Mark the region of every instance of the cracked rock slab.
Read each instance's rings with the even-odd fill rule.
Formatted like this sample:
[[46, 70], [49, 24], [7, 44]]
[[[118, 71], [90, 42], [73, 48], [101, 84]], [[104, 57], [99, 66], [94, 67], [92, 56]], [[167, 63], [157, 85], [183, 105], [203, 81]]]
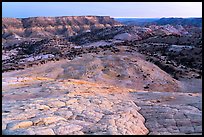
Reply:
[[[4, 135], [92, 135], [96, 134], [107, 135], [144, 135], [149, 133], [148, 129], [144, 126], [145, 119], [137, 110], [142, 109], [133, 102], [127, 98], [127, 93], [118, 92], [109, 94], [111, 88], [115, 89], [115, 87], [110, 87], [105, 89], [103, 85], [97, 85], [97, 88], [94, 87], [94, 84], [90, 85], [83, 81], [83, 82], [75, 80], [73, 81], [64, 81], [59, 82], [55, 81], [49, 82], [41, 82], [42, 88], [49, 88], [49, 84], [53, 93], [46, 96], [40, 96], [41, 92], [37, 93], [40, 95], [33, 98], [27, 98], [23, 100], [18, 100], [14, 102], [10, 99], [5, 101], [3, 97], [2, 110], [4, 111], [4, 115], [2, 115], [2, 120], [4, 127], [2, 127]], [[68, 89], [69, 89], [69, 92], [63, 92], [59, 89], [53, 87], [58, 87], [62, 85]], [[5, 94], [9, 93], [14, 91], [8, 90]], [[26, 90], [29, 94], [29, 85]], [[17, 87], [19, 91], [22, 87]], [[92, 91], [87, 93], [82, 91]], [[32, 84], [33, 87], [35, 84]], [[90, 89], [94, 88], [94, 90]]]

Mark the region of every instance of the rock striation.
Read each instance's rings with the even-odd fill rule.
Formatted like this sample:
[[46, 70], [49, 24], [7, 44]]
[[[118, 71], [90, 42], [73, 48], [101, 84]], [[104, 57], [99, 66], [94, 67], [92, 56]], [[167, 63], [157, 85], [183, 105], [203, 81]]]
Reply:
[[34, 38], [43, 37], [51, 37], [55, 35], [58, 35], [66, 37], [69, 36], [76, 35], [76, 34], [97, 29], [106, 27], [119, 26], [122, 24], [116, 21], [112, 18], [108, 16], [63, 16], [61, 17], [39, 17], [21, 18], [23, 19], [17, 18], [2, 18], [2, 37], [5, 39], [21, 39], [21, 37], [30, 37]]
[[2, 104], [2, 135], [131, 135], [186, 134], [202, 134], [202, 57], [202, 32], [200, 27], [190, 27], [179, 25], [170, 25], [166, 24], [162, 26], [152, 25], [143, 27], [139, 26], [128, 26], [122, 25], [109, 17], [91, 16], [74, 16], [70, 17], [40, 17], [21, 19], [7, 18], [3, 18], [2, 33]]

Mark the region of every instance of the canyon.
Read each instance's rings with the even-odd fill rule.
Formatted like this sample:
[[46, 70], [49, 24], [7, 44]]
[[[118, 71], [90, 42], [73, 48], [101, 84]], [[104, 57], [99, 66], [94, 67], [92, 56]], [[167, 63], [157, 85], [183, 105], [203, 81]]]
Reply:
[[108, 16], [65, 16], [61, 17], [35, 17], [19, 19], [13, 18], [2, 18], [2, 72], [2, 131], [4, 135], [82, 135], [151, 135], [170, 134], [174, 135], [181, 134], [202, 134], [202, 27], [193, 26], [187, 26], [180, 24], [173, 24], [157, 25], [140, 26], [138, 25], [126, 25], [115, 20]]

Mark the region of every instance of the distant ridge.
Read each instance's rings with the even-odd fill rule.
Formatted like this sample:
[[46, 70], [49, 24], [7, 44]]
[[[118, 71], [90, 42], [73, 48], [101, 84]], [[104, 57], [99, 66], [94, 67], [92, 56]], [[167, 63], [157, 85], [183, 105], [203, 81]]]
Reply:
[[55, 35], [59, 35], [65, 37], [75, 35], [82, 32], [97, 29], [108, 27], [117, 26], [123, 25], [112, 18], [108, 16], [96, 16], [88, 15], [86, 16], [71, 16], [51, 17], [39, 17], [19, 18], [2, 18], [2, 38], [6, 39], [10, 37], [29, 37], [33, 38], [54, 36]]
[[149, 25], [168, 25], [166, 24], [172, 25], [176, 25], [189, 26], [202, 27], [202, 18], [176, 18], [173, 17], [169, 18], [116, 18], [114, 19], [126, 25], [138, 25], [142, 26]]
[[162, 18], [160, 19], [156, 21], [155, 20], [156, 25], [167, 25], [165, 24], [176, 25], [191, 26], [202, 27], [202, 18]]

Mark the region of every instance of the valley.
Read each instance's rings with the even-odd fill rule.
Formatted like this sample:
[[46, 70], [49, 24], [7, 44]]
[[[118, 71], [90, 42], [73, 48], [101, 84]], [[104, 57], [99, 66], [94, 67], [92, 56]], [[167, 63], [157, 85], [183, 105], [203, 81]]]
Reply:
[[2, 25], [2, 131], [4, 135], [107, 135], [160, 135], [169, 134], [173, 135], [202, 134], [202, 27], [198, 26], [182, 24], [165, 24], [150, 24], [146, 26], [134, 25], [127, 25], [115, 20], [108, 16], [65, 16], [61, 17], [36, 17], [20, 19], [2, 18]]

